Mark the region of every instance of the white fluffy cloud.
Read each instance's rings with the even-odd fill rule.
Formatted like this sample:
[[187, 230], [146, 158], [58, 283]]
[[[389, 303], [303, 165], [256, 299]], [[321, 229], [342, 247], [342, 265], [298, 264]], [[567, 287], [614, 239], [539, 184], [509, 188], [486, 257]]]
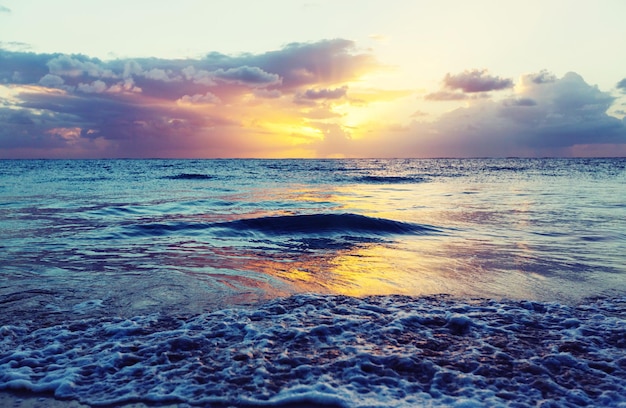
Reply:
[[61, 55], [54, 58], [47, 63], [50, 73], [61, 76], [73, 77], [77, 77], [85, 75], [95, 78], [114, 78], [115, 74], [111, 70], [104, 67], [100, 61], [96, 60], [81, 59], [66, 55]]
[[106, 91], [107, 87], [106, 83], [100, 80], [96, 80], [89, 84], [84, 83], [80, 83], [77, 87], [77, 91], [85, 93], [101, 93]]
[[65, 82], [60, 76], [52, 74], [46, 74], [45, 76], [40, 79], [39, 84], [46, 87], [54, 88], [62, 86]]

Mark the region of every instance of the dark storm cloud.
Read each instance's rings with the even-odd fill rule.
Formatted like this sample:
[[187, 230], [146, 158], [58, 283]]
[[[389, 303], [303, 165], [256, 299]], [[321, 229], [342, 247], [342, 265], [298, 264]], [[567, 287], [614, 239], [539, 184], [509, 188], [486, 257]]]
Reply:
[[486, 92], [510, 88], [514, 85], [512, 80], [489, 75], [486, 70], [468, 70], [456, 75], [446, 74], [443, 81], [445, 87], [454, 90], [461, 90], [466, 93]]

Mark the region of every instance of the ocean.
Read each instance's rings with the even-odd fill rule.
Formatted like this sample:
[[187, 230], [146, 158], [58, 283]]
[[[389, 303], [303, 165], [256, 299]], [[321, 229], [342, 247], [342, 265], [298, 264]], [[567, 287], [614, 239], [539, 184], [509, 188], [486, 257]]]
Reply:
[[116, 406], [128, 404], [199, 406], [445, 407], [626, 406], [626, 159], [510, 159], [162, 160], [0, 160], [0, 391], [96, 406]]

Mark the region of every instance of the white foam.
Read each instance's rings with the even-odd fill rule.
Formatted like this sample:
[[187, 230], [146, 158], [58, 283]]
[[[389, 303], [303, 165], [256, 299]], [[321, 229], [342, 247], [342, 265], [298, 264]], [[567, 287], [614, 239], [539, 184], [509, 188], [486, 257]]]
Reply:
[[487, 406], [587, 405], [617, 407], [626, 406], [626, 298], [597, 300], [575, 307], [552, 303], [474, 300], [461, 302], [447, 297], [419, 298], [388, 296], [360, 299], [342, 296], [298, 295], [247, 309], [228, 309], [184, 319], [159, 314], [128, 319], [96, 319], [71, 321], [54, 327], [35, 328], [17, 325], [0, 327], [0, 390], [22, 390], [34, 392], [53, 392], [56, 397], [74, 399], [91, 405], [116, 404], [135, 401], [264, 406], [301, 405], [358, 407], [395, 406], [450, 406], [468, 408]]
[[81, 314], [85, 314], [92, 311], [103, 307], [103, 300], [99, 299], [94, 299], [79, 303], [73, 306], [72, 310], [76, 313]]

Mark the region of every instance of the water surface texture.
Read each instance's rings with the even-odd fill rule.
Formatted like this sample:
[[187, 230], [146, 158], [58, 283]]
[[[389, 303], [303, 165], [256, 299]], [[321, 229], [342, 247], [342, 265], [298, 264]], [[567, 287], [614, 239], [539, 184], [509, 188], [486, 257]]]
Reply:
[[[3, 338], [0, 353], [0, 390], [44, 392], [94, 405], [140, 401], [200, 404], [277, 405], [309, 403], [329, 406], [446, 405], [467, 403], [521, 406], [543, 400], [576, 405], [595, 403], [618, 406], [626, 377], [624, 297], [626, 290], [626, 159], [571, 159], [373, 160], [0, 160], [0, 322]], [[590, 382], [587, 391], [570, 369], [575, 366]], [[525, 335], [530, 331], [540, 338], [553, 338], [549, 344]], [[541, 384], [531, 379], [534, 370], [543, 375]], [[167, 374], [148, 380], [153, 369]], [[575, 346], [594, 334], [599, 340]], [[511, 378], [510, 370], [527, 367]], [[424, 355], [419, 362], [409, 356]]]

